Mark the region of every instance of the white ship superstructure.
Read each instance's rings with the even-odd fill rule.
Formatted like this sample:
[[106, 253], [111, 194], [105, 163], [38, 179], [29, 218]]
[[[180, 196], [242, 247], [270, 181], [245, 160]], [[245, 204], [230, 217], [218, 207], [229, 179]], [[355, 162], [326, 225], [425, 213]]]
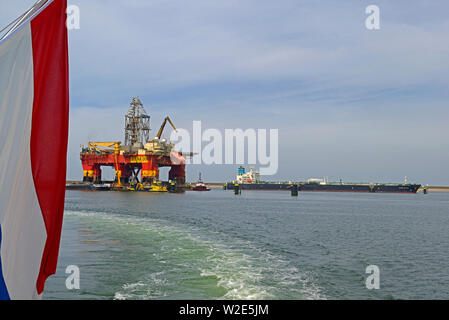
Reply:
[[260, 174], [254, 170], [254, 167], [250, 167], [250, 171], [249, 172], [245, 172], [245, 168], [241, 166], [240, 168], [239, 166], [238, 173], [236, 179], [236, 183], [242, 184], [259, 183], [260, 181]]

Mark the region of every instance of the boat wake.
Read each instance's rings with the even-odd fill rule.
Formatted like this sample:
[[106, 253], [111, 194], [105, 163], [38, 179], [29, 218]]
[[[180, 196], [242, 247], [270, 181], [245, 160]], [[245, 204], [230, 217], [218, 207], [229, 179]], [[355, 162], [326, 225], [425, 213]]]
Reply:
[[[213, 239], [202, 230], [191, 226], [181, 226], [171, 225], [166, 221], [139, 215], [110, 213], [93, 211], [67, 211], [65, 216], [82, 220], [107, 240], [116, 240], [122, 248], [119, 253], [115, 252], [116, 258], [132, 260], [119, 271], [123, 274], [129, 275], [126, 280], [110, 287], [114, 299], [241, 299], [326, 299], [319, 287], [314, 284], [312, 274], [303, 272], [281, 257], [244, 240], [233, 239], [216, 232]], [[114, 261], [109, 262], [114, 266]]]

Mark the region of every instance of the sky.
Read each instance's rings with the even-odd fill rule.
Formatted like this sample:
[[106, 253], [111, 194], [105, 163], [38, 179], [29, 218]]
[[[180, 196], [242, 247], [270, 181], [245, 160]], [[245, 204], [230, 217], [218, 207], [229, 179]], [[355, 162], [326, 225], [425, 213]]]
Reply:
[[[447, 1], [391, 0], [350, 0], [342, 1], [320, 0], [225, 0], [208, 1], [204, 0], [71, 0], [80, 10], [80, 30], [69, 30], [70, 86], [70, 125], [67, 178], [73, 180], [82, 179], [82, 170], [79, 158], [80, 145], [92, 141], [115, 141], [124, 139], [123, 125], [124, 117], [132, 97], [139, 96], [151, 117], [152, 135], [156, 133], [164, 117], [169, 115], [177, 127], [191, 130], [193, 120], [201, 120], [203, 128], [279, 129], [279, 168], [276, 175], [263, 178], [267, 180], [302, 180], [327, 176], [330, 181], [375, 182], [402, 182], [406, 175], [409, 182], [434, 185], [449, 185], [449, 21]], [[187, 169], [187, 180], [196, 180], [200, 171], [204, 180], [221, 182], [234, 179], [238, 165], [190, 165]], [[31, 0], [0, 0], [0, 26], [4, 26], [35, 2]], [[380, 30], [367, 30], [365, 8], [372, 3], [380, 8]], [[112, 176], [112, 170], [105, 170], [105, 176]]]

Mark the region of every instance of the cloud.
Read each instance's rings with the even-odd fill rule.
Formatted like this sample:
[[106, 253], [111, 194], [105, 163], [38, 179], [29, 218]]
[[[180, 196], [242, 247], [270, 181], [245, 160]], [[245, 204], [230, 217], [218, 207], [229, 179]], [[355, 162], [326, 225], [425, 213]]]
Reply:
[[[406, 174], [420, 182], [447, 184], [449, 178], [444, 162], [448, 160], [447, 129], [449, 87], [449, 19], [445, 13], [449, 7], [448, 1], [438, 0], [430, 2], [377, 0], [381, 15], [381, 30], [368, 32], [365, 27], [365, 7], [373, 3], [363, 0], [338, 1], [259, 0], [241, 1], [171, 0], [139, 1], [119, 0], [112, 2], [96, 0], [71, 0], [81, 9], [81, 29], [69, 32], [71, 84], [71, 125], [69, 167], [70, 176], [75, 177], [79, 172], [78, 146], [90, 139], [123, 139], [122, 119], [132, 96], [140, 96], [152, 117], [154, 127], [167, 114], [181, 127], [191, 126], [191, 120], [202, 120], [206, 127], [225, 128], [278, 128], [280, 133], [280, 170], [275, 179], [324, 175], [357, 180], [397, 180]], [[9, 16], [15, 16], [34, 1], [1, 1], [0, 24]], [[191, 168], [194, 179], [198, 169], [214, 180], [231, 179], [236, 168], [207, 168]]]
[[[283, 115], [272, 116], [269, 120], [265, 115], [255, 115], [251, 122], [245, 117], [235, 120], [235, 114], [222, 114], [218, 117], [212, 112], [203, 118], [186, 113], [164, 113], [159, 110], [152, 113], [151, 125], [153, 136], [166, 114], [170, 114], [177, 128], [182, 128], [192, 132], [192, 120], [202, 120], [202, 130], [217, 128], [223, 133], [225, 128], [273, 128], [273, 123], [284, 123], [279, 128], [279, 171], [276, 176], [266, 178], [272, 180], [306, 179], [312, 177], [321, 177], [325, 175], [334, 180], [376, 182], [401, 182], [404, 176], [408, 176], [409, 181], [424, 183], [444, 184], [447, 179], [447, 173], [437, 168], [444, 168], [449, 159], [449, 128], [446, 124], [449, 114], [449, 110], [438, 105], [420, 108], [410, 108], [407, 115], [395, 110], [402, 110], [402, 106], [386, 107], [375, 112], [348, 107], [323, 113], [323, 108], [295, 114], [295, 119], [285, 119]], [[78, 180], [82, 172], [79, 158], [79, 145], [94, 140], [108, 141], [123, 140], [123, 118], [128, 106], [110, 108], [97, 108], [87, 107], [72, 109], [71, 118], [71, 132], [69, 150], [69, 178]], [[187, 171], [188, 180], [195, 180], [200, 172], [210, 181], [222, 181], [234, 179], [236, 166], [207, 165], [190, 165]], [[229, 122], [234, 126], [228, 127]]]
[[[182, 127], [189, 127], [192, 120], [203, 120], [204, 126], [220, 128], [259, 127], [280, 129], [280, 157], [282, 165], [276, 178], [287, 179], [292, 176], [327, 175], [357, 180], [397, 180], [407, 173], [419, 180], [431, 179], [440, 183], [449, 178], [416, 163], [433, 163], [436, 168], [447, 155], [445, 138], [448, 133], [442, 120], [448, 115], [444, 110], [448, 80], [448, 25], [446, 16], [438, 14], [444, 3], [418, 8], [402, 3], [381, 2], [382, 28], [378, 33], [364, 29], [364, 2], [355, 1], [336, 4], [329, 1], [311, 2], [286, 1], [281, 5], [271, 1], [244, 2], [230, 1], [209, 2], [203, 1], [187, 2], [183, 1], [121, 2], [117, 5], [104, 7], [100, 2], [79, 2], [82, 12], [96, 12], [96, 16], [84, 14], [80, 33], [72, 32], [72, 68], [76, 68], [74, 83], [79, 90], [80, 100], [104, 108], [110, 103], [126, 106], [130, 95], [141, 95], [151, 114], [167, 111]], [[235, 168], [210, 168], [191, 167], [190, 173], [201, 170], [213, 180], [232, 179]], [[96, 86], [82, 86], [87, 76]]]

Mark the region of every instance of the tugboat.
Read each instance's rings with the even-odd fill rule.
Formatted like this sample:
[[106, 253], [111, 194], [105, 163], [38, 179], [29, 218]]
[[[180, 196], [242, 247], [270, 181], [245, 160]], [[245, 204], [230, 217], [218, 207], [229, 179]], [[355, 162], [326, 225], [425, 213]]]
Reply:
[[201, 173], [199, 173], [199, 179], [195, 186], [191, 189], [194, 191], [210, 191], [211, 189], [209, 188], [202, 182], [201, 177]]

